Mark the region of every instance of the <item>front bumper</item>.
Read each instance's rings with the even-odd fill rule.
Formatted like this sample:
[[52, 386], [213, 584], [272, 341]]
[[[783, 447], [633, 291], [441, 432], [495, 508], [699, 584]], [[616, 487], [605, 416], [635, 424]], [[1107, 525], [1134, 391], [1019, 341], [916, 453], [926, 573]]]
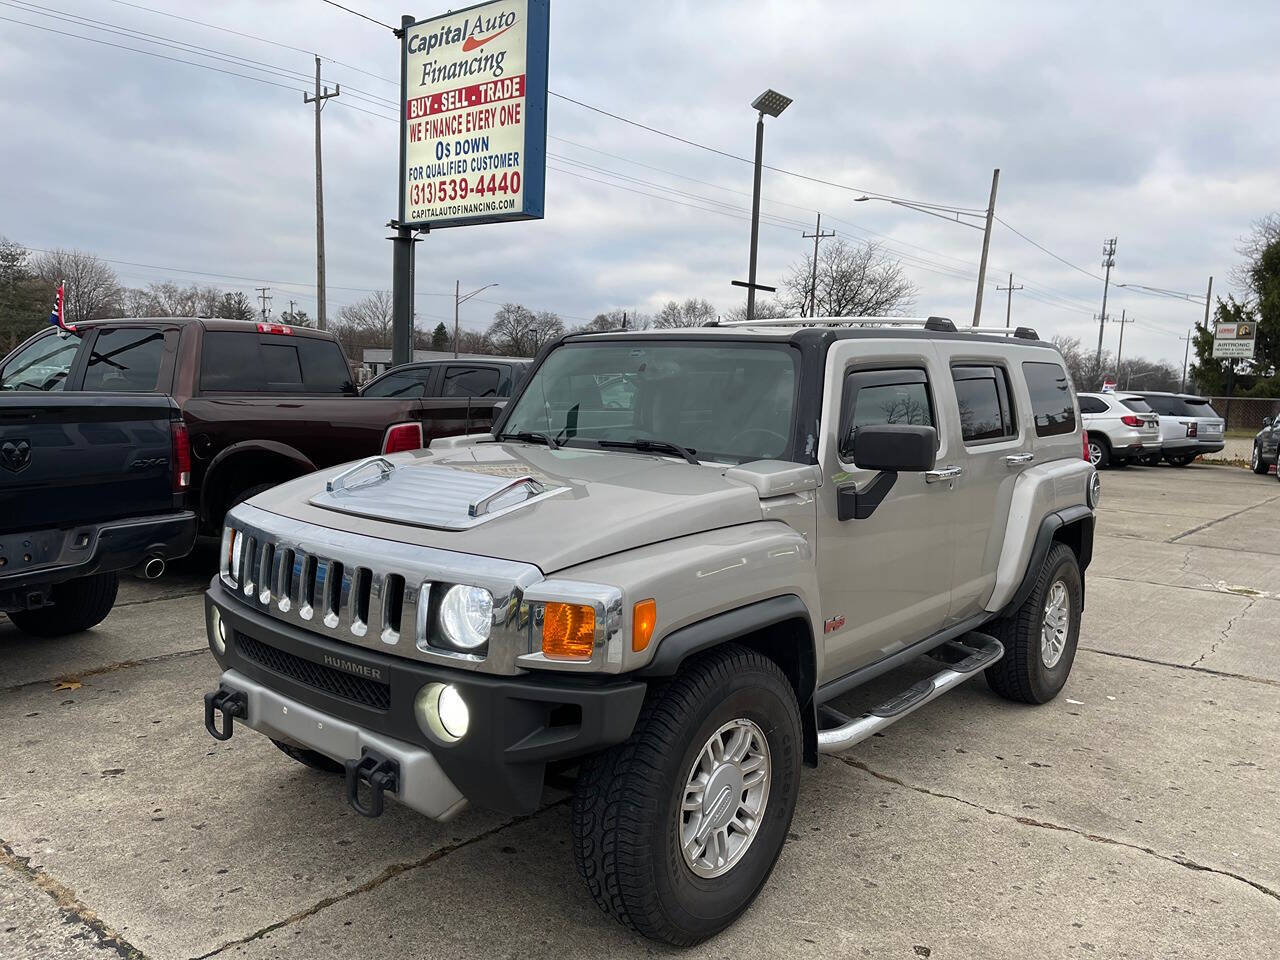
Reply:
[[41, 530], [0, 536], [0, 609], [20, 610], [29, 607], [32, 595], [40, 595], [51, 585], [94, 574], [129, 569], [156, 555], [171, 560], [185, 556], [193, 547], [197, 531], [196, 516], [191, 510], [64, 529]]
[[[583, 676], [494, 676], [405, 659], [319, 636], [245, 606], [215, 577], [204, 599], [211, 649], [223, 670], [222, 685], [246, 694], [246, 715], [241, 722], [268, 735], [317, 751], [340, 761], [356, 761], [367, 747], [398, 760], [402, 771], [397, 796], [405, 805], [442, 820], [458, 813], [465, 801], [509, 813], [526, 814], [538, 808], [548, 763], [581, 757], [624, 740], [632, 731], [646, 691], [645, 683]], [[465, 737], [448, 742], [420, 726], [413, 707], [419, 690], [431, 683], [453, 684], [468, 707], [470, 722]], [[226, 648], [220, 652], [213, 638], [213, 612], [216, 608], [227, 632]]]

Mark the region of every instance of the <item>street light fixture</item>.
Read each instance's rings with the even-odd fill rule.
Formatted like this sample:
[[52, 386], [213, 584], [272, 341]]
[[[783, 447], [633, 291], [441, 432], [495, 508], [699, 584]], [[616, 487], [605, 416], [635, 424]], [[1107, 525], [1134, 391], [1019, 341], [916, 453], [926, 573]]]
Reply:
[[756, 129], [753, 198], [749, 268], [746, 317], [748, 321], [755, 319], [755, 304], [758, 238], [764, 123], [765, 115], [777, 118], [792, 103], [792, 99], [772, 89], [768, 89], [752, 101], [751, 106], [758, 113]]
[[498, 282], [488, 284], [465, 295], [460, 295], [460, 281], [455, 281], [455, 322], [454, 339], [454, 354], [455, 360], [459, 355], [459, 308], [462, 302], [466, 301], [487, 289], [498, 286]]

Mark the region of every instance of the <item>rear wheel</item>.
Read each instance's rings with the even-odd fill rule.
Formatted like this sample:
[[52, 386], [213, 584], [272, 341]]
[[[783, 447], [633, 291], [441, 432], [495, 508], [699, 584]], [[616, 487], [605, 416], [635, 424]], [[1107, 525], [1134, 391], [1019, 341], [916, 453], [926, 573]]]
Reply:
[[114, 572], [93, 575], [56, 584], [51, 587], [52, 606], [30, 610], [13, 612], [7, 615], [19, 629], [35, 636], [53, 638], [86, 630], [104, 621], [113, 606], [118, 592], [118, 575]]
[[1179, 454], [1165, 457], [1166, 461], [1175, 466], [1180, 467], [1185, 467], [1190, 465], [1196, 458], [1197, 454]]
[[1251, 469], [1255, 474], [1264, 475], [1268, 472], [1268, 466], [1262, 458], [1259, 444], [1255, 443], [1252, 448], [1251, 459]]
[[1088, 440], [1088, 448], [1089, 458], [1094, 467], [1100, 469], [1106, 468], [1111, 463], [1111, 456], [1109, 448], [1105, 441], [1095, 437], [1091, 434]]
[[1161, 458], [1159, 453], [1143, 455], [1140, 459], [1141, 463], [1147, 466], [1158, 466], [1160, 462]]
[[993, 691], [1008, 699], [1039, 705], [1053, 699], [1065, 684], [1073, 663], [1077, 645], [1083, 602], [1083, 584], [1077, 558], [1068, 546], [1058, 542], [1051, 548], [1031, 593], [1013, 614], [995, 623], [991, 633], [1005, 645], [1004, 657], [985, 671], [988, 684]]
[[271, 742], [277, 746], [286, 755], [298, 762], [313, 769], [328, 773], [341, 773], [346, 772], [343, 764], [319, 752], [300, 747], [294, 746], [283, 741], [272, 738]]
[[650, 692], [630, 739], [585, 761], [575, 788], [573, 811], [574, 854], [578, 870], [601, 909], [646, 937], [679, 946], [695, 945], [729, 926], [759, 894], [781, 852], [796, 804], [802, 749], [802, 721], [792, 686], [776, 664], [753, 650], [730, 645], [694, 659], [670, 682]]

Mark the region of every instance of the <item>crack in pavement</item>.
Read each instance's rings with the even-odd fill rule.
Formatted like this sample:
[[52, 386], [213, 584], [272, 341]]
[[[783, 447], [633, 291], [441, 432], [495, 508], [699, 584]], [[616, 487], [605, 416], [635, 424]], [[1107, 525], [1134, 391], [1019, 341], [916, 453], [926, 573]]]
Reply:
[[1130, 654], [1119, 653], [1091, 647], [1079, 646], [1078, 650], [1096, 654], [1182, 670], [1187, 670], [1219, 677], [1280, 687], [1280, 681], [1272, 679], [1171, 662]]
[[8, 687], [0, 687], [0, 693], [18, 692], [28, 687], [44, 685], [70, 680], [80, 680], [139, 666], [162, 663], [195, 656], [209, 651], [207, 644], [197, 649], [172, 652], [151, 657], [113, 663], [59, 676], [28, 681]]
[[74, 923], [87, 928], [101, 948], [112, 951], [125, 960], [146, 960], [145, 955], [104, 922], [95, 912], [78, 900], [71, 889], [40, 868], [31, 866], [29, 857], [18, 856], [7, 842], [0, 840], [0, 866], [8, 867], [24, 879], [34, 884], [54, 900], [65, 922]]
[[113, 605], [113, 609], [129, 606], [161, 602], [186, 598], [194, 596], [200, 596], [206, 591], [207, 587], [202, 587], [190, 592], [186, 592], [162, 596], [143, 598], [132, 600], [118, 601]]
[[570, 802], [572, 798], [568, 797], [549, 804], [531, 814], [514, 818], [470, 838], [441, 847], [422, 857], [412, 861], [391, 864], [380, 873], [361, 884], [344, 892], [326, 897], [309, 907], [247, 935], [227, 942], [206, 953], [196, 956], [191, 960], [208, 960], [232, 947], [238, 947], [262, 938], [275, 931], [313, 916], [329, 907], [376, 888], [396, 877], [437, 861], [452, 853], [486, 839], [510, 828], [524, 823], [550, 810]]
[[1240, 515], [1251, 510], [1268, 505], [1280, 499], [1280, 495], [1276, 495], [1258, 503], [1250, 505], [1226, 515], [1206, 522], [1183, 532], [1164, 541], [1170, 543], [1174, 543], [1183, 538], [1202, 531], [1212, 526]]
[[[1246, 587], [1229, 588], [1224, 581], [1210, 581], [1206, 579], [1203, 586], [1163, 583], [1138, 578], [1124, 577], [1099, 573], [1089, 573], [1089, 580], [1106, 580], [1127, 583], [1134, 583], [1146, 586], [1153, 586], [1238, 597], [1245, 599], [1280, 601], [1280, 596], [1275, 596], [1258, 590], [1252, 593], [1241, 592], [1254, 589]], [[1182, 571], [1204, 577], [1198, 571], [1188, 570]]]
[[1214, 641], [1209, 649], [1190, 664], [1192, 668], [1196, 667], [1208, 657], [1216, 653], [1220, 646], [1227, 641], [1229, 633], [1238, 621], [1245, 616], [1256, 603], [1258, 598], [1252, 598], [1241, 611], [1230, 618], [1222, 631], [1218, 640]]
[[1055, 831], [1070, 833], [1092, 842], [1121, 847], [1149, 855], [1156, 858], [1194, 871], [1211, 873], [1238, 881], [1275, 900], [1280, 903], [1280, 891], [1232, 871], [1214, 867], [1177, 855], [1161, 853], [1153, 848], [1130, 842], [1087, 832], [1077, 828], [1004, 812], [954, 795], [932, 790], [926, 787], [910, 784], [896, 777], [874, 770], [862, 761], [840, 756], [842, 762], [875, 778], [934, 798], [953, 801], [984, 812], [990, 815], [1012, 820], [1022, 825]]

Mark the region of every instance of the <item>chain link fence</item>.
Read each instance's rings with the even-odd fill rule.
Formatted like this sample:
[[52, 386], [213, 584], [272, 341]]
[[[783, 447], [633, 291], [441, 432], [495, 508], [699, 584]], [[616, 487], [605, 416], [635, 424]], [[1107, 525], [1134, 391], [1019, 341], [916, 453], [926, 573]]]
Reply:
[[1210, 397], [1211, 405], [1226, 421], [1225, 426], [1227, 430], [1249, 431], [1255, 432], [1262, 427], [1264, 418], [1280, 416], [1280, 398], [1214, 397]]

